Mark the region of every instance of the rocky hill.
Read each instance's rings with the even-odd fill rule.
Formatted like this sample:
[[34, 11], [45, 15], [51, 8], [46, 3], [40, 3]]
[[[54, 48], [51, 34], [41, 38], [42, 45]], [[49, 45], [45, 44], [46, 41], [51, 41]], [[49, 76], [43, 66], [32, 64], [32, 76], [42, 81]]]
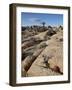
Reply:
[[24, 28], [23, 27], [22, 34], [22, 47], [21, 45], [22, 49], [22, 67], [21, 72], [22, 70], [22, 76], [32, 77], [35, 76], [43, 76], [58, 75], [62, 75], [63, 73], [63, 27], [61, 26], [57, 27], [53, 27], [50, 26], [46, 27], [44, 29], [40, 29], [43, 27], [38, 27], [32, 28], [34, 27], [28, 28], [30, 27]]

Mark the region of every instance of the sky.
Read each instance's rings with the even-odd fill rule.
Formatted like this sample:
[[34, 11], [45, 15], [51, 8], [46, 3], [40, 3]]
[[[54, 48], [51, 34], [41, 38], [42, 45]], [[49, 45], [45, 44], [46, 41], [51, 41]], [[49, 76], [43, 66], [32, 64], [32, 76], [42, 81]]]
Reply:
[[56, 26], [63, 25], [63, 14], [50, 14], [46, 13], [48, 14], [40, 13], [30, 13], [22, 12], [21, 15], [21, 26], [26, 26], [39, 25], [43, 25], [40, 23], [45, 22], [46, 24], [44, 25], [48, 26], [51, 25], [52, 26]]

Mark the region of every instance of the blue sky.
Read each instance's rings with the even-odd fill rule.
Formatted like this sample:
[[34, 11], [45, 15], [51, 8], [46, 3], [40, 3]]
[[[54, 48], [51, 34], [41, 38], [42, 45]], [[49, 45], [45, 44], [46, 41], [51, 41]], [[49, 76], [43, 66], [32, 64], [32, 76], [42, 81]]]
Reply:
[[52, 26], [56, 26], [63, 25], [63, 15], [61, 14], [50, 14], [46, 13], [48, 14], [40, 13], [30, 13], [22, 12], [21, 15], [21, 26], [26, 26], [37, 25], [41, 25], [42, 22], [45, 22], [46, 24], [46, 26], [51, 25]]

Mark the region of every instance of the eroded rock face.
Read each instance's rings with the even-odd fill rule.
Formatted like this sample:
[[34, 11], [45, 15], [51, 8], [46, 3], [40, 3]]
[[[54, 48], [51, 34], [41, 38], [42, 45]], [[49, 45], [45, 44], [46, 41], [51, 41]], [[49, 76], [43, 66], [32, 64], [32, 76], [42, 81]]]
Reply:
[[[48, 27], [46, 31], [44, 31], [38, 32], [36, 29], [37, 34], [38, 35], [34, 35], [26, 38], [25, 37], [22, 43], [22, 47], [25, 47], [22, 50], [22, 76], [41, 76], [56, 75], [61, 75], [59, 74], [63, 72], [63, 55], [62, 57], [63, 51], [62, 52], [63, 48], [63, 30], [61, 30], [55, 27], [56, 28], [50, 27]], [[45, 58], [46, 60], [45, 62], [43, 55], [47, 56], [49, 57]], [[40, 50], [43, 49], [42, 52], [40, 54], [39, 51]], [[34, 31], [30, 30], [29, 33], [30, 31], [30, 33]], [[35, 27], [36, 28], [37, 30], [37, 27]], [[62, 29], [61, 26], [60, 28]], [[44, 49], [42, 48], [46, 48]], [[33, 27], [32, 28], [33, 30]], [[46, 67], [47, 66], [49, 67]]]
[[27, 72], [35, 60], [40, 54], [43, 50], [45, 48], [40, 49], [36, 50], [32, 56], [28, 56], [25, 58], [26, 59], [22, 61], [22, 70], [25, 70]]

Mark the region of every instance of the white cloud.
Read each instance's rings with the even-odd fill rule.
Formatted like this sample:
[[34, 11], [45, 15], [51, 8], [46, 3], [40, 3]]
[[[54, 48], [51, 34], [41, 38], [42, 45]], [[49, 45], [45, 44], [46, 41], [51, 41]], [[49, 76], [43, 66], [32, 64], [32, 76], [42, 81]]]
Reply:
[[30, 18], [29, 21], [34, 22], [39, 22], [42, 21], [38, 18]]

